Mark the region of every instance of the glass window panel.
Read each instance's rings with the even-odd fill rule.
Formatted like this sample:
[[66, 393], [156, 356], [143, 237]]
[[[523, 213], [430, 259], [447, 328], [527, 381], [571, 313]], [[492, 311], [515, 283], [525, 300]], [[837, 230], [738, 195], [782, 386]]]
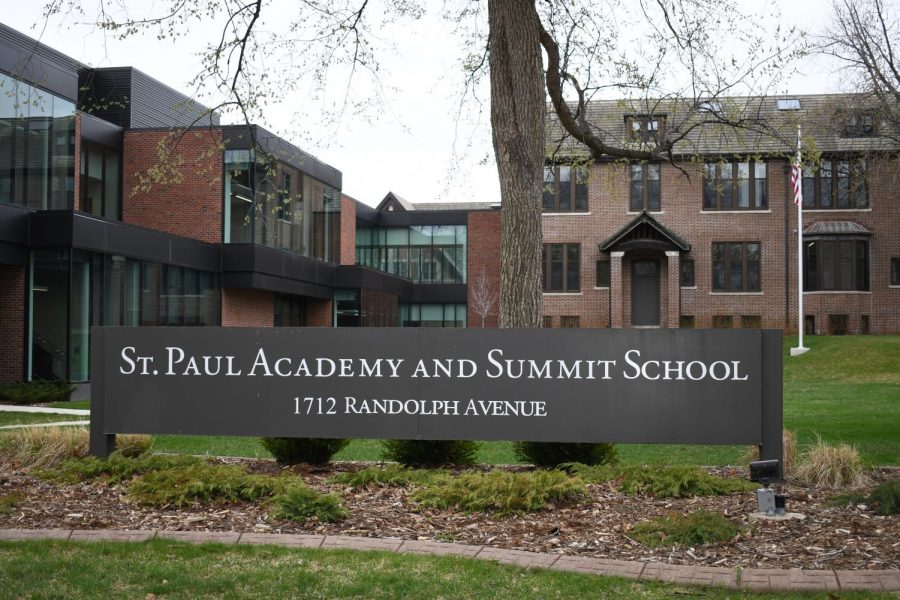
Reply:
[[733, 185], [732, 181], [733, 177], [733, 166], [731, 163], [721, 164], [719, 169], [721, 184], [721, 190], [720, 188], [721, 197], [720, 208], [725, 209], [731, 209], [733, 205]]
[[643, 178], [636, 179], [638, 180], [632, 179], [630, 186], [630, 203], [629, 208], [633, 211], [640, 211], [643, 207]]
[[836, 194], [837, 192], [836, 204], [837, 208], [849, 208], [850, 204], [849, 198], [850, 186], [850, 164], [846, 161], [840, 161], [836, 163]]
[[822, 289], [829, 290], [835, 289], [836, 279], [837, 253], [836, 243], [831, 241], [822, 242]]
[[386, 244], [392, 246], [405, 246], [409, 244], [410, 235], [408, 227], [395, 227], [386, 229]]
[[703, 203], [703, 209], [714, 209], [716, 206], [717, 193], [716, 170], [716, 163], [706, 163], [704, 166], [704, 180]]
[[658, 178], [656, 180], [650, 179], [647, 183], [648, 187], [647, 192], [647, 208], [650, 210], [659, 210], [661, 206], [660, 195], [660, 182]]
[[580, 263], [579, 256], [580, 247], [574, 243], [567, 245], [567, 268], [566, 291], [575, 292], [580, 290]]
[[831, 208], [832, 205], [833, 193], [832, 162], [827, 160], [823, 160], [820, 169], [820, 185], [821, 195], [820, 206], [823, 208]]
[[565, 166], [559, 166], [559, 211], [569, 211], [572, 207], [571, 200], [572, 192], [571, 171], [571, 167]]
[[737, 207], [745, 209], [750, 207], [750, 189], [749, 174], [750, 172], [749, 163], [745, 162], [737, 162], [737, 178], [736, 187], [737, 199]]
[[545, 211], [551, 211], [554, 209], [555, 189], [555, 180], [554, 167], [549, 167], [544, 167], [544, 182], [542, 190], [543, 207]]
[[840, 256], [839, 267], [839, 289], [844, 290], [849, 290], [853, 289], [853, 279], [852, 275], [853, 269], [853, 253], [854, 243], [850, 241], [841, 241], [839, 245]]
[[410, 229], [410, 244], [417, 246], [431, 246], [431, 241], [433, 226], [412, 226]]
[[584, 165], [576, 167], [576, 187], [575, 210], [580, 211], [586, 211], [588, 208], [588, 168]]
[[104, 196], [103, 217], [110, 219], [119, 219], [120, 185], [119, 163], [120, 158], [118, 153], [111, 150], [107, 150], [105, 155], [104, 190]]

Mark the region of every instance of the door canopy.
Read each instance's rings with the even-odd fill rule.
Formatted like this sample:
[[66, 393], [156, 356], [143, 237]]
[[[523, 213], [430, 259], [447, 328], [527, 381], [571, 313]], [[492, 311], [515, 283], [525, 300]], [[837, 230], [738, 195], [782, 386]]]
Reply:
[[600, 244], [599, 249], [604, 252], [625, 251], [636, 249], [652, 249], [666, 251], [688, 252], [691, 246], [683, 239], [662, 225], [648, 213], [644, 211], [633, 220], [608, 239]]

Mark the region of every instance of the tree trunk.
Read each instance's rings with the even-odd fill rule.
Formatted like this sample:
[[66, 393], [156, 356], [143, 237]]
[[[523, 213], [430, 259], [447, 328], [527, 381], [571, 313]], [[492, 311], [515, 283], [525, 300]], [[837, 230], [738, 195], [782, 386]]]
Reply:
[[545, 152], [545, 94], [539, 19], [533, 0], [488, 0], [490, 34], [489, 43], [492, 136], [499, 176], [501, 197], [500, 327], [540, 327], [542, 304], [541, 285], [541, 193]]

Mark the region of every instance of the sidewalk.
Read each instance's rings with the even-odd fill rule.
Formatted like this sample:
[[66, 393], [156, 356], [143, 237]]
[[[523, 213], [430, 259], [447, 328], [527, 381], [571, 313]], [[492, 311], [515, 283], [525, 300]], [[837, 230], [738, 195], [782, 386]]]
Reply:
[[23, 405], [6, 405], [0, 404], [0, 412], [15, 412], [41, 414], [54, 414], [73, 415], [86, 416], [90, 415], [90, 410], [86, 409], [70, 409], [46, 407], [42, 407]]
[[99, 541], [139, 542], [155, 539], [168, 539], [190, 543], [267, 544], [298, 548], [373, 550], [424, 555], [445, 555], [492, 561], [528, 568], [544, 568], [605, 576], [622, 577], [635, 580], [672, 582], [681, 585], [720, 586], [736, 589], [762, 592], [787, 591], [825, 591], [834, 592], [856, 590], [880, 592], [900, 591], [900, 570], [854, 571], [850, 570], [750, 569], [726, 568], [635, 562], [531, 552], [441, 542], [343, 536], [222, 532], [90, 530], [50, 530], [0, 529], [0, 540], [28, 540], [51, 539], [86, 542]]

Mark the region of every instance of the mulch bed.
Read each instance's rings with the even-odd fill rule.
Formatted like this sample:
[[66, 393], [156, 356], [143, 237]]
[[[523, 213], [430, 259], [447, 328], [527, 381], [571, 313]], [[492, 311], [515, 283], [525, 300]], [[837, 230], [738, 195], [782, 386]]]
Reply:
[[[336, 463], [326, 469], [280, 466], [269, 460], [213, 459], [217, 462], [242, 464], [251, 472], [276, 474], [288, 469], [318, 491], [339, 493], [351, 514], [339, 523], [323, 524], [313, 520], [302, 524], [268, 519], [268, 506], [252, 503], [159, 509], [140, 506], [126, 496], [124, 486], [112, 486], [98, 481], [66, 486], [43, 481], [9, 465], [0, 465], [0, 495], [17, 492], [26, 496], [10, 513], [0, 516], [0, 528], [119, 529], [306, 533], [446, 541], [502, 548], [624, 560], [727, 567], [830, 569], [900, 569], [900, 517], [879, 515], [866, 506], [830, 507], [824, 503], [835, 492], [788, 485], [782, 487], [788, 498], [788, 510], [806, 515], [805, 521], [751, 521], [749, 515], [756, 508], [753, 493], [713, 497], [669, 499], [624, 495], [614, 483], [587, 486], [589, 495], [576, 505], [554, 506], [535, 513], [505, 516], [418, 508], [409, 498], [410, 489], [384, 487], [356, 490], [328, 482], [330, 475], [370, 466], [356, 463]], [[633, 524], [661, 515], [691, 512], [700, 509], [722, 513], [745, 530], [736, 540], [693, 548], [649, 549], [628, 536]], [[713, 469], [719, 475], [744, 476], [738, 469]], [[880, 480], [899, 476], [897, 470], [877, 473]]]

